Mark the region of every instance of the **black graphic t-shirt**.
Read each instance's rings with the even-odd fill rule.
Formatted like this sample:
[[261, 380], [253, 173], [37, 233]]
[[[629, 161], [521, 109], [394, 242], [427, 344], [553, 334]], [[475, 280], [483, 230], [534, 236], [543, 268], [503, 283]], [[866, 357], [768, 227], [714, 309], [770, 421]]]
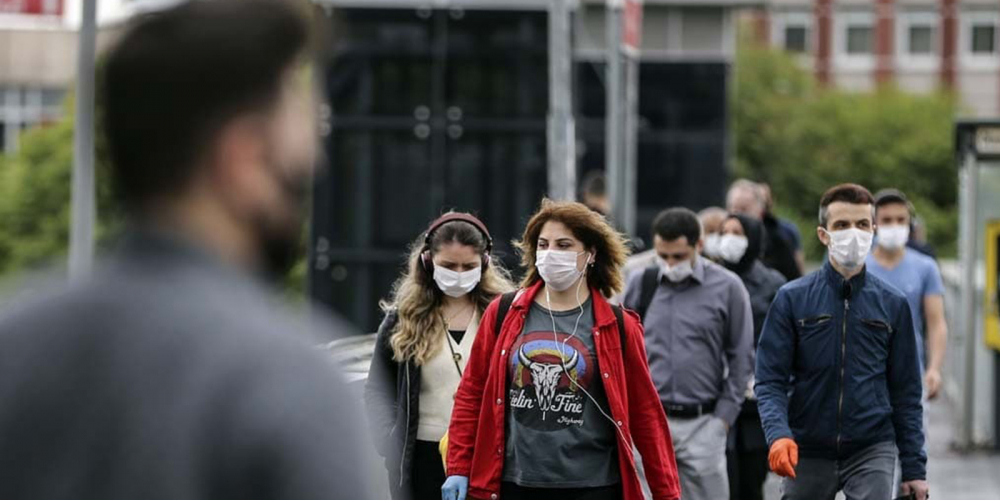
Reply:
[[508, 391], [506, 429], [506, 451], [503, 480], [525, 487], [546, 488], [584, 488], [610, 486], [620, 482], [615, 427], [610, 419], [610, 412], [594, 350], [592, 301], [588, 300], [583, 306], [582, 316], [580, 309], [553, 313], [534, 303], [525, 321], [524, 329], [513, 345], [508, 365]]

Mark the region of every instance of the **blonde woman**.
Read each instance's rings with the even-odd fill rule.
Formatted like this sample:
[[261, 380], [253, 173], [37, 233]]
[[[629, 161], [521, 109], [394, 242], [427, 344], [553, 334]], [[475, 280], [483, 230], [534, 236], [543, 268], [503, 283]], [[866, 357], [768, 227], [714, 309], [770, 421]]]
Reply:
[[486, 226], [471, 214], [449, 213], [434, 221], [413, 247], [407, 270], [395, 285], [392, 300], [383, 304], [385, 319], [381, 324], [365, 390], [365, 400], [378, 451], [385, 459], [393, 500], [438, 499], [445, 478], [438, 443], [447, 431], [455, 395], [469, 356], [483, 312], [494, 298], [512, 289], [506, 272], [491, 260], [492, 239]]

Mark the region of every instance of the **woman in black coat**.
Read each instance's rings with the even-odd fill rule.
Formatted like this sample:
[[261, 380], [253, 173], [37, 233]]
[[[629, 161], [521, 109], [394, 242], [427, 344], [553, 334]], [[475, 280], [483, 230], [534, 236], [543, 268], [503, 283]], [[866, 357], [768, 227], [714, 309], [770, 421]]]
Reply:
[[[769, 307], [777, 292], [787, 282], [781, 273], [764, 265], [761, 260], [764, 235], [764, 228], [761, 222], [746, 216], [733, 214], [723, 222], [720, 244], [722, 263], [741, 278], [749, 293], [753, 317], [755, 347], [760, 335]], [[731, 500], [762, 500], [764, 483], [768, 472], [768, 447], [764, 436], [755, 398], [752, 389], [752, 379], [747, 389], [747, 398], [737, 421], [730, 434], [727, 452]]]

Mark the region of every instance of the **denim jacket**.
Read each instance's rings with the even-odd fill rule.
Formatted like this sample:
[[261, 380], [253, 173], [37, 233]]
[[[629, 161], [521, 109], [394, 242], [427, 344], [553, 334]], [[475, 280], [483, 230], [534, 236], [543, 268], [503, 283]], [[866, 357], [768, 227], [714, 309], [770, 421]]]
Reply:
[[827, 262], [822, 269], [782, 287], [770, 309], [763, 328], [757, 352], [755, 392], [768, 443], [784, 438], [794, 438], [803, 456], [843, 459], [871, 445], [894, 441], [899, 449], [904, 481], [925, 479], [926, 463], [922, 417], [922, 382], [912, 319], [905, 296], [895, 288], [864, 271], [847, 281]]

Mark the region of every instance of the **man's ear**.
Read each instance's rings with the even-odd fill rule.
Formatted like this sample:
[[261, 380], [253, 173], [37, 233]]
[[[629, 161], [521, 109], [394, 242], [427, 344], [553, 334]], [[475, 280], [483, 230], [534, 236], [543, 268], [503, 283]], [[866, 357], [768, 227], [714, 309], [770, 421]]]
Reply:
[[819, 240], [824, 246], [828, 246], [830, 238], [825, 229], [821, 226], [817, 226], [817, 236]]
[[213, 154], [213, 175], [226, 186], [239, 187], [256, 175], [260, 175], [259, 169], [253, 167], [262, 165], [265, 161], [266, 153], [259, 122], [248, 118], [238, 118], [225, 125], [218, 133]]

